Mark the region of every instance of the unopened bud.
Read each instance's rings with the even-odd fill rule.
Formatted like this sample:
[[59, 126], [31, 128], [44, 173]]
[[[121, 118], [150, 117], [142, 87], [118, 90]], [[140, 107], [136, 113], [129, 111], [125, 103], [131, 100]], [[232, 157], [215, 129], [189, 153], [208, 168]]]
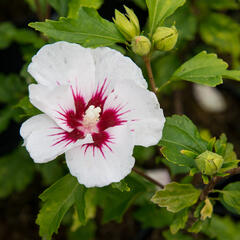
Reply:
[[219, 171], [222, 166], [223, 162], [224, 161], [222, 156], [215, 153], [208, 151], [206, 151], [201, 154], [195, 159], [195, 162], [198, 168], [203, 174], [210, 175], [210, 176], [215, 174]]
[[136, 36], [140, 34], [140, 27], [138, 19], [133, 10], [130, 9], [125, 6], [124, 7], [127, 13], [126, 15], [123, 14], [117, 10], [115, 10], [115, 19], [113, 19], [113, 20], [115, 24], [118, 29], [126, 39], [126, 40], [130, 41]]
[[136, 54], [141, 56], [145, 56], [146, 55], [150, 52], [151, 48], [151, 43], [149, 39], [147, 37], [143, 36], [137, 36], [133, 38], [131, 43], [132, 51]]
[[170, 27], [172, 28], [164, 27], [158, 27], [153, 35], [153, 39], [155, 46], [156, 49], [163, 51], [169, 51], [173, 49], [176, 43], [178, 38], [178, 34], [177, 30], [175, 26]]

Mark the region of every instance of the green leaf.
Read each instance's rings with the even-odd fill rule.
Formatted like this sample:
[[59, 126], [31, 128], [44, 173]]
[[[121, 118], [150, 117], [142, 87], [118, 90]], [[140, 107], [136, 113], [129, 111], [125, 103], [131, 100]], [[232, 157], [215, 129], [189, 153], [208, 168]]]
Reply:
[[10, 107], [5, 107], [5, 108], [0, 110], [0, 133], [4, 131], [8, 126], [12, 117], [13, 117], [14, 112], [12, 108]]
[[238, 9], [240, 8], [240, 4], [235, 0], [214, 0], [208, 1], [210, 0], [201, 0], [201, 4], [207, 5], [209, 8], [217, 10], [221, 10], [234, 9]]
[[224, 159], [224, 163], [231, 162], [233, 163], [234, 162], [237, 160], [237, 156], [235, 152], [234, 151], [234, 147], [232, 143], [227, 142], [227, 138], [225, 134], [221, 134], [219, 139], [216, 141], [214, 146], [216, 153], [221, 154]]
[[187, 2], [184, 6], [177, 9], [175, 13], [171, 16], [166, 19], [165, 24], [166, 25], [170, 27], [170, 26], [175, 25], [177, 29], [180, 41], [182, 39], [189, 40], [193, 40], [195, 36], [197, 29], [197, 19], [196, 17], [191, 10], [190, 2]]
[[175, 12], [177, 8], [181, 7], [185, 2], [185, 0], [146, 0], [147, 8], [148, 6], [149, 18], [149, 28], [150, 36], [152, 36], [158, 26], [163, 23], [166, 18], [171, 15]]
[[235, 220], [234, 221], [228, 216], [224, 217], [220, 217], [216, 215], [211, 219], [211, 220], [210, 224], [208, 226], [204, 227], [202, 231], [212, 239], [223, 240], [239, 240], [239, 233], [240, 223]]
[[25, 97], [21, 99], [17, 105], [15, 105], [15, 108], [19, 108], [23, 110], [24, 112], [21, 117], [29, 117], [42, 113], [30, 103], [29, 98], [30, 97], [26, 96]]
[[0, 34], [1, 38], [0, 45], [0, 49], [3, 49], [9, 47], [9, 45], [13, 42], [17, 42], [17, 43], [25, 45], [26, 44], [32, 44], [34, 47], [39, 48], [43, 46], [44, 42], [35, 32], [28, 29], [19, 29], [17, 28], [12, 24], [8, 22], [4, 22], [0, 24]]
[[239, 36], [240, 32], [240, 25], [231, 18], [223, 14], [215, 13], [213, 13], [207, 16], [201, 24], [200, 27], [200, 34], [203, 40], [208, 44], [213, 46], [217, 48], [219, 52], [228, 53], [229, 53], [235, 56], [239, 56], [240, 52], [240, 40]]
[[220, 191], [221, 195], [221, 199], [229, 206], [235, 209], [236, 209], [237, 213], [240, 214], [240, 182], [234, 182], [236, 183], [231, 183], [227, 185], [224, 189]]
[[167, 185], [166, 185], [164, 189], [159, 191], [152, 197], [151, 201], [152, 201], [157, 204], [161, 207], [167, 207], [167, 210], [171, 212], [178, 212], [185, 208], [189, 207], [195, 204], [197, 201], [200, 195], [201, 191], [193, 187], [193, 185], [189, 184], [181, 184], [174, 182], [171, 183]]
[[103, 216], [103, 223], [110, 222], [108, 221], [114, 220], [120, 222], [123, 216], [123, 215], [128, 208], [136, 199], [138, 197], [142, 194], [147, 190], [146, 186], [139, 178], [134, 175], [136, 174], [132, 174], [125, 178], [125, 180], [131, 191], [127, 192], [127, 191], [122, 192], [117, 189], [112, 188], [112, 186], [109, 186], [97, 189], [97, 194], [99, 197], [99, 205], [104, 209]]
[[141, 222], [142, 227], [145, 228], [150, 228], [148, 227], [157, 228], [162, 228], [167, 226], [170, 225], [173, 219], [173, 214], [169, 212], [164, 208], [160, 208], [154, 204], [148, 203], [148, 204], [141, 207], [135, 212], [134, 213], [134, 217], [137, 221]]
[[69, 9], [68, 16], [69, 18], [73, 18], [77, 19], [78, 18], [78, 14], [81, 7], [86, 7], [90, 8], [99, 9], [103, 3], [105, 1], [103, 0], [70, 0], [69, 5]]
[[132, 0], [137, 6], [144, 10], [148, 9], [147, 8], [146, 1], [144, 0]]
[[45, 22], [40, 22], [30, 23], [29, 25], [37, 30], [42, 32], [49, 37], [51, 37], [57, 40], [62, 40], [70, 42], [78, 43], [85, 47], [90, 47], [109, 46], [115, 43], [124, 43], [125, 41], [123, 37], [116, 28], [114, 24], [100, 17], [97, 11], [94, 9], [80, 8], [78, 19], [60, 18], [59, 21], [46, 20]]
[[240, 70], [227, 70], [223, 73], [223, 77], [228, 79], [237, 80], [235, 81], [240, 81]]
[[47, 163], [35, 164], [35, 165], [40, 173], [42, 177], [43, 183], [44, 185], [48, 186], [52, 184], [62, 177], [64, 176], [64, 170], [62, 166], [63, 165], [60, 165], [59, 161], [55, 160]]
[[24, 148], [23, 147], [19, 147], [13, 152], [0, 158], [0, 198], [6, 197], [10, 194], [15, 191], [19, 192], [25, 189], [27, 186], [32, 180], [34, 172], [34, 165], [28, 154]]
[[45, 0], [37, 0], [39, 1], [31, 0], [25, 0], [25, 1], [30, 7], [32, 11], [37, 12], [38, 9], [37, 4], [38, 2], [39, 4], [41, 13], [41, 17], [44, 17], [46, 15], [47, 7], [47, 1]]
[[56, 10], [60, 17], [61, 16], [65, 16], [67, 15], [68, 7], [68, 0], [47, 0], [50, 5]]
[[161, 86], [169, 80], [176, 69], [177, 68], [180, 66], [180, 62], [176, 54], [169, 54], [165, 56], [160, 56], [157, 58], [152, 62], [152, 66], [154, 74], [157, 87], [159, 87]]
[[161, 150], [165, 158], [169, 161], [181, 166], [193, 167], [195, 164], [194, 159], [181, 154], [180, 150], [189, 150], [195, 152], [199, 154], [203, 152], [207, 149], [207, 142], [202, 140], [196, 127], [188, 117], [184, 116], [173, 115], [172, 117], [167, 117], [165, 125], [163, 131], [163, 135], [159, 145], [163, 147]]
[[174, 73], [171, 79], [169, 80], [174, 81], [184, 80], [192, 82], [206, 85], [214, 87], [222, 83], [222, 76], [228, 66], [228, 64], [221, 59], [217, 58], [217, 54], [209, 54], [205, 51], [202, 51], [202, 52], [192, 58], [179, 67]]
[[189, 214], [189, 210], [190, 209], [186, 208], [182, 210], [181, 211], [174, 215], [174, 219], [171, 225], [170, 226], [170, 230], [172, 234], [176, 234], [180, 229], [184, 229], [188, 219]]
[[176, 234], [173, 234], [168, 230], [163, 232], [163, 237], [164, 235], [165, 240], [192, 240], [194, 239], [190, 236], [185, 234], [180, 233], [180, 232]]
[[4, 49], [8, 47], [11, 43], [15, 34], [16, 30], [14, 25], [8, 22], [2, 22], [4, 23], [0, 23], [0, 34], [1, 38], [0, 45], [0, 49]]
[[205, 203], [203, 201], [199, 203], [196, 208], [194, 212], [194, 216], [195, 218], [199, 218], [200, 217], [200, 213]]
[[126, 191], [129, 192], [131, 190], [127, 184], [123, 179], [122, 181], [114, 183], [111, 184], [112, 187], [117, 189], [121, 191], [122, 192]]
[[225, 172], [234, 168], [237, 168], [238, 166], [238, 162], [239, 164], [240, 160], [233, 160], [235, 161], [227, 162], [223, 163], [223, 164], [220, 170], [219, 169], [219, 173], [225, 173]]
[[75, 196], [75, 205], [77, 210], [78, 216], [80, 223], [81, 223], [85, 224], [86, 220], [85, 209], [85, 198], [86, 190], [87, 190], [83, 185], [79, 185], [78, 187], [78, 191], [76, 191]]
[[[59, 180], [40, 195], [40, 198], [44, 203], [38, 215], [36, 222], [40, 227], [40, 236], [47, 240], [51, 240], [52, 233], [57, 233], [59, 227], [62, 219], [66, 213], [75, 202], [83, 199], [82, 195], [84, 194], [84, 187], [79, 184], [76, 178], [69, 174]], [[83, 202], [77, 202], [80, 209], [80, 204], [83, 204]], [[81, 211], [79, 208], [78, 213]]]
[[87, 225], [79, 227], [76, 231], [70, 232], [69, 231], [67, 240], [91, 240], [95, 239], [95, 233], [97, 229], [96, 224], [95, 225], [94, 221], [89, 221]]
[[203, 207], [200, 212], [201, 216], [201, 220], [204, 221], [207, 219], [205, 218], [211, 218], [212, 216], [213, 210], [213, 206], [210, 200], [207, 198], [205, 201], [205, 205]]
[[26, 84], [18, 75], [14, 74], [5, 75], [0, 73], [0, 102], [5, 103], [9, 103], [14, 104], [26, 94], [27, 90], [27, 86]]
[[199, 233], [202, 229], [203, 227], [203, 223], [205, 223], [200, 220], [196, 221], [189, 229], [188, 227], [188, 232], [195, 233], [195, 234]]

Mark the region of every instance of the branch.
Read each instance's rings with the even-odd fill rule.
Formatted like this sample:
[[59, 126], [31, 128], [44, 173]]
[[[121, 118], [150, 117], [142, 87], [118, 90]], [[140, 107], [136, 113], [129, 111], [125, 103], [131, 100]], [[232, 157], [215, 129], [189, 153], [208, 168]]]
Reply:
[[145, 63], [148, 75], [149, 80], [151, 87], [151, 88], [156, 95], [157, 91], [157, 90], [155, 82], [153, 75], [151, 66], [150, 55], [146, 55], [148, 56], [144, 56], [143, 59]]
[[203, 201], [207, 198], [208, 194], [214, 189], [215, 185], [221, 181], [221, 180], [237, 174], [240, 174], [240, 167], [237, 167], [239, 168], [236, 168], [226, 171], [226, 173], [230, 174], [224, 177], [218, 176], [213, 177], [211, 181], [206, 185], [202, 192], [200, 196], [200, 200]]
[[164, 185], [154, 179], [150, 177], [140, 170], [134, 167], [132, 170], [139, 175], [143, 177], [154, 184], [160, 187], [160, 188], [164, 188]]

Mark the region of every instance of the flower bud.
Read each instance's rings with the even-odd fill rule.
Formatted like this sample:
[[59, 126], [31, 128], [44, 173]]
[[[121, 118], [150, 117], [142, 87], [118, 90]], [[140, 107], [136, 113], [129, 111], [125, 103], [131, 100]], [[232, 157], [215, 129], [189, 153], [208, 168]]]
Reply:
[[115, 10], [115, 20], [113, 17], [113, 20], [115, 24], [118, 29], [126, 39], [126, 40], [130, 41], [136, 36], [140, 34], [140, 27], [138, 19], [133, 10], [130, 9], [125, 6], [124, 7], [127, 13], [126, 15], [123, 14], [117, 10]]
[[163, 51], [168, 51], [174, 48], [175, 45], [177, 41], [178, 35], [177, 28], [176, 30], [175, 26], [170, 27], [172, 28], [164, 27], [158, 27], [153, 35], [153, 39], [156, 49]]
[[213, 175], [217, 173], [220, 169], [222, 167], [223, 161], [224, 161], [222, 156], [215, 153], [208, 151], [206, 151], [201, 154], [195, 159], [195, 162], [199, 170], [204, 174], [209, 175]]
[[137, 36], [133, 38], [131, 43], [132, 51], [136, 54], [141, 56], [145, 56], [146, 55], [150, 52], [151, 48], [151, 43], [149, 39], [147, 37], [143, 36]]

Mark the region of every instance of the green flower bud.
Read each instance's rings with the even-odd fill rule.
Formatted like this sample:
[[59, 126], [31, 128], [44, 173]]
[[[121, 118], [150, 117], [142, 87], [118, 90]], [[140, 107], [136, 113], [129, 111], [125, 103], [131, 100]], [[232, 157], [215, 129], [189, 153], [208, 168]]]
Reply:
[[176, 28], [175, 27], [175, 26], [170, 27], [172, 28], [164, 27], [158, 27], [153, 35], [153, 39], [156, 49], [163, 51], [168, 51], [173, 49], [177, 41], [178, 37], [178, 33]]
[[149, 39], [147, 37], [143, 36], [137, 36], [133, 38], [131, 43], [132, 51], [136, 54], [141, 56], [145, 56], [146, 55], [150, 52], [151, 48], [151, 43]]
[[140, 27], [138, 19], [133, 10], [130, 9], [125, 6], [124, 7], [127, 13], [126, 15], [123, 14], [117, 10], [115, 10], [115, 20], [113, 17], [113, 20], [118, 29], [126, 39], [126, 40], [130, 41], [136, 36], [140, 34]]
[[215, 153], [208, 151], [206, 151], [201, 154], [195, 159], [195, 162], [198, 168], [203, 174], [210, 175], [210, 176], [215, 174], [219, 171], [222, 166], [223, 162], [224, 161], [222, 156]]

